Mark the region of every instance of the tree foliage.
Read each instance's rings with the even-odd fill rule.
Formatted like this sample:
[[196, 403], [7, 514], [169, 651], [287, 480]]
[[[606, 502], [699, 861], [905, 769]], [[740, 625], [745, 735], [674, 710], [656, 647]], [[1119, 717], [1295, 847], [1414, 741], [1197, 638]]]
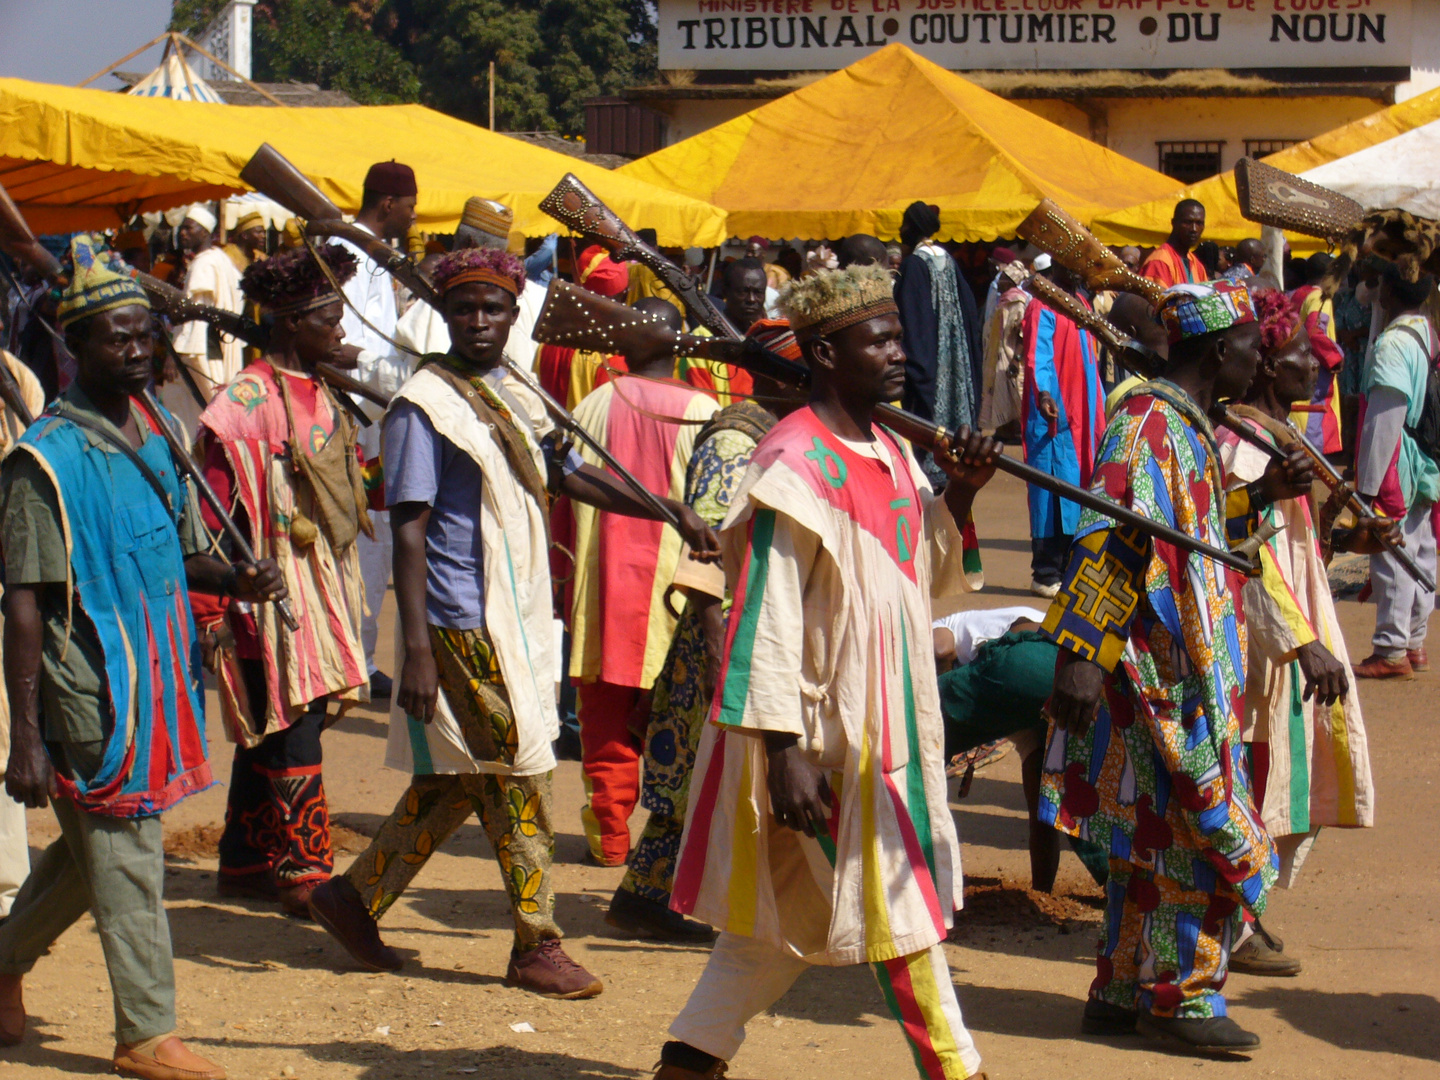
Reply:
[[[651, 0], [261, 0], [255, 9], [254, 72], [258, 81], [298, 80], [345, 92], [363, 103], [421, 102], [476, 124], [489, 121], [489, 63], [496, 64], [496, 126], [503, 130], [550, 130], [579, 135], [584, 129], [584, 101], [651, 78], [656, 70], [656, 30]], [[225, 0], [175, 0], [172, 27], [193, 34], [202, 31]]]

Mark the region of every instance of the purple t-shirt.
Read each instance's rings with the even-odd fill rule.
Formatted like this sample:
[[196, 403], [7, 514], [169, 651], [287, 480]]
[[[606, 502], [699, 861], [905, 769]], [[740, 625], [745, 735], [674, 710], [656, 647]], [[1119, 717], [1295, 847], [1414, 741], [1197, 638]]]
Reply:
[[[432, 507], [426, 531], [427, 589], [427, 619], [431, 624], [452, 629], [475, 629], [484, 626], [483, 550], [479, 516], [484, 473], [473, 458], [435, 430], [428, 416], [417, 405], [402, 399], [389, 408], [382, 425], [383, 453], [387, 509], [406, 502], [422, 502]], [[561, 470], [565, 476], [575, 471], [584, 463], [572, 447]]]

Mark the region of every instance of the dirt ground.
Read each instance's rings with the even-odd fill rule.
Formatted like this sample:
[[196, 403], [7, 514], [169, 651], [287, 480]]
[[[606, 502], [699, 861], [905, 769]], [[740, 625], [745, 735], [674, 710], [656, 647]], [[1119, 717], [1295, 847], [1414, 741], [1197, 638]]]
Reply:
[[[384, 936], [408, 958], [399, 975], [363, 973], [319, 928], [260, 905], [216, 899], [214, 844], [226, 804], [223, 786], [191, 799], [168, 815], [167, 897], [176, 956], [180, 1032], [196, 1049], [228, 1068], [230, 1077], [380, 1080], [408, 1077], [647, 1078], [673, 1018], [706, 962], [704, 948], [644, 945], [611, 937], [602, 916], [623, 871], [582, 866], [579, 764], [564, 761], [557, 775], [557, 911], [572, 955], [605, 981], [604, 995], [586, 1002], [551, 1002], [502, 985], [510, 938], [508, 908], [487, 840], [473, 820], [445, 845], [383, 921]], [[1266, 923], [1306, 965], [1295, 980], [1233, 977], [1226, 990], [1236, 1019], [1265, 1040], [1253, 1058], [1208, 1064], [1212, 1072], [1239, 1080], [1253, 1078], [1440, 1077], [1439, 865], [1418, 850], [1440, 795], [1440, 727], [1437, 723], [1437, 671], [1407, 683], [1365, 684], [1362, 691], [1378, 797], [1377, 828], [1366, 831], [1329, 830], [1322, 836], [1295, 891], [1276, 893]], [[1080, 1009], [1091, 976], [1100, 900], [1076, 858], [1066, 852], [1056, 899], [1029, 894], [1025, 821], [1018, 763], [1013, 753], [978, 775], [967, 799], [955, 804], [970, 896], [947, 950], [965, 1016], [993, 1079], [1065, 1076], [1070, 1080], [1195, 1077], [1204, 1063], [1166, 1054], [1139, 1038], [1107, 1042], [1079, 1037]], [[910, 1056], [867, 970], [813, 969], [771, 1012], [754, 1020], [731, 1077], [797, 1080], [914, 1076]], [[103, 958], [88, 916], [64, 935], [25, 983], [32, 1026], [22, 1047], [0, 1051], [0, 1077], [35, 1080], [107, 1072], [113, 1016]], [[366, 709], [326, 734], [326, 783], [340, 841], [353, 850], [392, 807], [406, 778], [382, 767], [385, 714]], [[1022, 488], [1003, 475], [980, 496], [978, 512], [989, 586], [966, 606], [1004, 606], [1028, 601], [1028, 537]], [[1347, 599], [1340, 608], [1352, 658], [1367, 656], [1374, 609]], [[46, 810], [30, 814], [30, 844], [41, 848], [58, 834]], [[211, 723], [216, 776], [229, 778], [230, 749]]]

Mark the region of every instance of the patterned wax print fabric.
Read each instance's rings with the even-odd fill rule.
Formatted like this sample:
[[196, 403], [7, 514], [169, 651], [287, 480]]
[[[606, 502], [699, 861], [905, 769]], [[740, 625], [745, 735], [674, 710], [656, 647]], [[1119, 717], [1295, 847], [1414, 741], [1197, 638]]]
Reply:
[[[722, 530], [727, 575], [734, 596], [718, 687], [698, 754], [672, 907], [730, 933], [757, 938], [817, 965], [874, 962], [921, 952], [942, 939], [962, 899], [959, 846], [948, 807], [942, 750], [943, 734], [932, 655], [928, 552], [922, 518], [931, 493], [923, 474], [901, 442], [877, 427], [873, 443], [842, 441], [807, 407], [785, 418], [760, 442]], [[834, 796], [827, 835], [812, 839], [777, 824], [770, 808], [762, 732], [794, 733], [807, 757], [826, 773]]]
[[1218, 991], [1226, 979], [1229, 955], [1239, 937], [1243, 918], [1238, 904], [1201, 888], [1186, 887], [1156, 872], [1139, 869], [1123, 858], [1111, 857], [1106, 883], [1106, 911], [1097, 958], [1098, 973], [1090, 995], [1125, 1010], [1143, 1009], [1155, 1015], [1195, 1019], [1226, 1015], [1225, 1003]]
[[[711, 700], [702, 691], [708, 659], [700, 607], [692, 601], [683, 612], [664, 668], [656, 681], [652, 709], [644, 740], [644, 769], [640, 800], [650, 817], [629, 858], [629, 869], [620, 887], [662, 904], [669, 904], [696, 754]], [[701, 432], [686, 476], [686, 501], [707, 524], [717, 528], [725, 518], [760, 436], [775, 424], [775, 417], [755, 403], [742, 402], [718, 412]]]
[[[667, 655], [678, 619], [663, 599], [679, 564], [682, 542], [678, 532], [664, 523], [603, 512], [582, 503], [574, 506], [576, 533], [570, 676], [579, 682], [599, 681], [644, 689], [651, 687]], [[576, 408], [576, 419], [650, 491], [675, 499], [681, 499], [698, 427], [720, 408], [710, 396], [677, 382], [628, 377], [600, 386]], [[586, 461], [602, 467], [599, 458], [587, 446], [580, 451]]]
[[[1126, 891], [1111, 890], [1107, 899], [1107, 942], [1141, 942], [1118, 963], [1102, 946], [1091, 996], [1162, 1015], [1201, 1017], [1224, 1014], [1223, 981], [1240, 905], [1261, 915], [1279, 860], [1255, 810], [1239, 726], [1245, 687], [1246, 630], [1237, 609], [1243, 579], [1210, 560], [1149, 538], [1086, 510], [1066, 574], [1043, 626], [1059, 645], [1097, 663], [1108, 672], [1097, 718], [1082, 734], [1051, 727], [1045, 758], [1039, 816], [1065, 833], [1098, 843], [1134, 875]], [[1255, 520], [1242, 490], [1225, 498], [1212, 428], [1182, 390], [1164, 382], [1140, 385], [1120, 402], [1103, 443], [1094, 486], [1119, 503], [1216, 546], [1226, 545], [1227, 525], [1244, 533]], [[1180, 943], [1194, 969], [1199, 953], [1213, 960], [1212, 973], [1176, 982], [1178, 969], [1164, 966], [1171, 941]], [[1139, 983], [1132, 981], [1129, 957], [1138, 957]]]
[[[374, 918], [379, 919], [398, 899], [437, 848], [474, 813], [478, 816], [492, 844], [514, 917], [516, 947], [526, 949], [562, 935], [553, 918], [554, 897], [551, 877], [554, 843], [551, 809], [552, 772], [516, 776], [491, 772], [438, 774], [417, 760], [417, 774], [364, 853], [359, 855], [346, 874]], [[458, 630], [430, 626], [430, 645], [437, 664], [442, 699], [462, 730], [468, 752], [476, 760], [512, 768], [519, 748], [518, 726], [493, 642], [484, 630]]]
[[[1260, 517], [1282, 529], [1262, 549], [1262, 575], [1245, 583], [1243, 597], [1249, 645], [1243, 729], [1246, 743], [1264, 744], [1267, 753], [1254, 756], [1255, 785], [1263, 823], [1281, 856], [1280, 886], [1291, 886], [1321, 826], [1366, 827], [1373, 825], [1374, 796], [1366, 733], [1355, 679], [1351, 679], [1346, 695], [1329, 707], [1303, 698], [1304, 682], [1295, 653], [1300, 647], [1318, 640], [1346, 670], [1351, 666], [1311, 513], [1310, 499], [1280, 501], [1262, 510]], [[1270, 459], [1266, 454], [1224, 427], [1217, 431], [1227, 486], [1254, 482], [1263, 475]], [[1251, 430], [1273, 444], [1275, 438], [1253, 423]]]
[[[236, 642], [265, 662], [265, 701], [251, 701], [237, 658], [246, 654], [234, 648], [222, 649], [217, 670], [222, 712], [229, 736], [242, 746], [253, 746], [265, 732], [278, 732], [296, 721], [316, 699], [332, 696], [345, 703], [368, 700], [368, 674], [359, 630], [364, 607], [357, 547], [353, 543], [336, 550], [306, 483], [298, 481], [292, 456], [344, 455], [355, 461], [355, 434], [352, 422], [341, 414], [328, 390], [319, 381], [257, 361], [214, 397], [201, 417], [200, 445], [205, 449], [207, 478], [223, 498], [231, 497], [250, 525], [250, 541], [258, 558], [274, 558], [281, 569], [300, 628], [296, 633], [284, 627], [275, 604], [255, 605], [249, 614], [230, 604], [228, 617]], [[317, 526], [310, 530], [295, 532], [302, 516]], [[285, 395], [277, 380], [287, 380]], [[285, 403], [288, 394], [294, 425]]]
[[[1025, 460], [1030, 465], [1071, 484], [1085, 488], [1090, 482], [1105, 422], [1104, 397], [1099, 375], [1097, 346], [1092, 335], [1036, 299], [1026, 307], [1022, 332], [1022, 353], [1024, 368], [1023, 425]], [[1028, 488], [1032, 538], [1075, 535], [1081, 508], [1071, 501], [1056, 499], [1051, 493], [1033, 485]], [[1038, 410], [1039, 393], [1049, 392], [1059, 411], [1059, 419], [1052, 423]]]
[[[1275, 875], [1275, 853], [1254, 809], [1240, 736], [1245, 680], [1246, 631], [1237, 611], [1243, 579], [1209, 559], [1139, 535], [1087, 509], [1083, 516], [1064, 581], [1043, 625], [1058, 644], [1101, 665], [1108, 673], [1098, 721], [1078, 736], [1062, 730], [1052, 731], [1045, 762], [1041, 815], [1063, 831], [1105, 844], [1112, 854], [1193, 887], [1200, 882], [1226, 883], [1258, 914]], [[1227, 510], [1212, 431], [1202, 414], [1170, 383], [1139, 386], [1120, 406], [1106, 433], [1094, 485], [1114, 500], [1217, 546], [1226, 545]]]
[[1346, 362], [1345, 355], [1336, 342], [1337, 328], [1334, 305], [1318, 286], [1307, 286], [1295, 291], [1294, 298], [1301, 300], [1300, 318], [1303, 325], [1314, 315], [1318, 324], [1315, 333], [1310, 334], [1312, 349], [1319, 363], [1319, 373], [1310, 402], [1292, 412], [1290, 419], [1306, 435], [1310, 442], [1328, 455], [1343, 451], [1340, 406], [1342, 369]]

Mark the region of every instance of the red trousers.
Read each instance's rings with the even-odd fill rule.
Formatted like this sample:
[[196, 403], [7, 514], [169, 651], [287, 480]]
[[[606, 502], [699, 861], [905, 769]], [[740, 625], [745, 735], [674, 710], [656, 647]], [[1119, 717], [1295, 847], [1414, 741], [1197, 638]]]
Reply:
[[588, 804], [582, 812], [582, 821], [592, 855], [605, 865], [621, 865], [630, 850], [629, 820], [638, 802], [640, 777], [641, 744], [631, 732], [632, 714], [651, 694], [638, 688], [598, 681], [579, 685], [577, 710]]

